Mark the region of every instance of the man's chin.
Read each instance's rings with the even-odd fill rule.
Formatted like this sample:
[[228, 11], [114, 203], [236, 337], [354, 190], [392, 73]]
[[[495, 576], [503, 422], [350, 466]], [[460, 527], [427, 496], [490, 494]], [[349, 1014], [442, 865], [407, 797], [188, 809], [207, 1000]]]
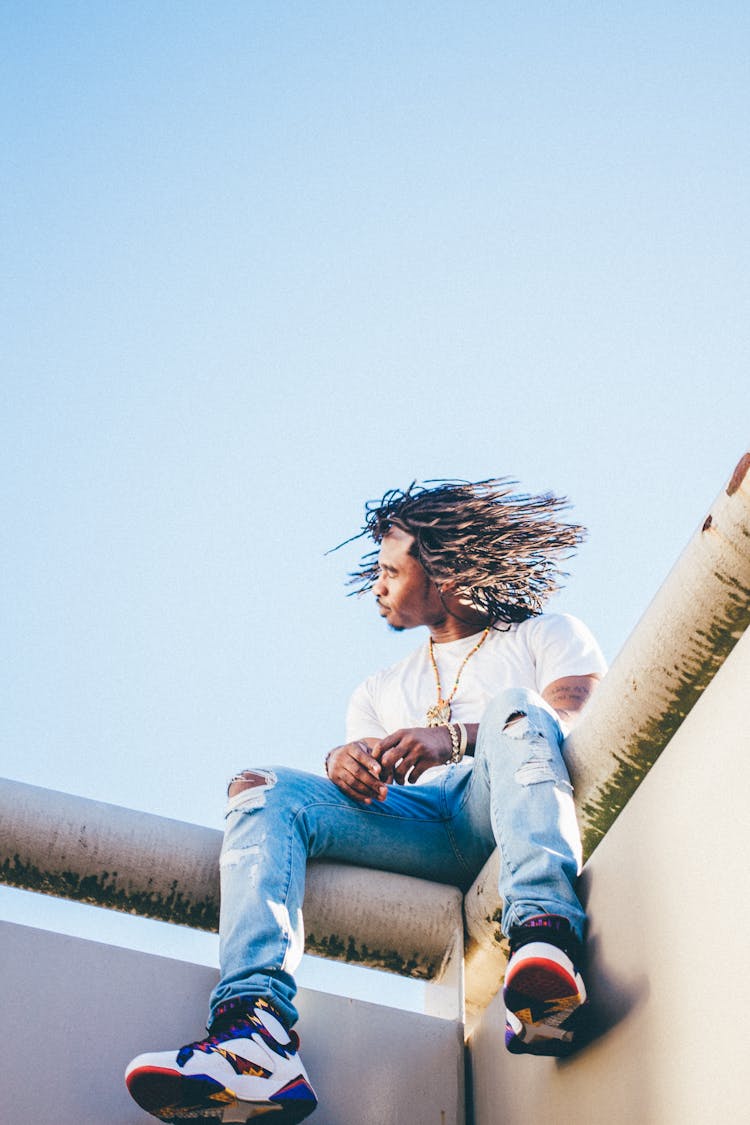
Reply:
[[406, 630], [404, 626], [388, 623], [389, 630], [396, 632], [401, 632]]

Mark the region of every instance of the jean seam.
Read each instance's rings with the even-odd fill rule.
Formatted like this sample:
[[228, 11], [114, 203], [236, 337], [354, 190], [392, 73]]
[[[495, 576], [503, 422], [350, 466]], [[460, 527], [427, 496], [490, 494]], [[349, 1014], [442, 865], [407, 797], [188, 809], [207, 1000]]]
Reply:
[[416, 817], [388, 812], [383, 812], [375, 805], [341, 805], [335, 802], [315, 800], [297, 811], [295, 818], [300, 814], [316, 807], [326, 807], [349, 812], [363, 812], [369, 815], [380, 816], [388, 820], [411, 822], [420, 821], [431, 824], [443, 823], [450, 816], [440, 815], [433, 817]]
[[470, 775], [459, 805], [455, 811], [451, 812], [449, 808], [447, 796], [447, 784], [451, 777], [450, 771], [441, 780], [441, 798], [446, 814], [443, 822], [449, 844], [455, 857], [466, 873], [468, 879], [472, 882], [478, 872], [469, 863], [458, 845], [453, 826], [456, 819], [462, 812], [464, 807], [468, 800], [474, 781], [474, 767], [473, 763], [469, 771]]

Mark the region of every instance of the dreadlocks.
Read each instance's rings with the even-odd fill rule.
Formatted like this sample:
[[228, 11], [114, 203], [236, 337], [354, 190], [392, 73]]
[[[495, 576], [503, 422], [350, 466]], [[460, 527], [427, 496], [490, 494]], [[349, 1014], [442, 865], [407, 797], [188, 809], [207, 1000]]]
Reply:
[[[537, 495], [514, 494], [511, 487], [517, 483], [507, 478], [494, 478], [474, 483], [448, 480], [429, 481], [424, 485], [413, 482], [406, 490], [390, 489], [381, 500], [367, 502], [364, 528], [347, 543], [367, 535], [378, 545], [392, 528], [400, 528], [414, 537], [413, 553], [436, 585], [451, 581], [456, 592], [492, 620], [507, 623], [518, 622], [541, 612], [543, 604], [558, 588], [565, 573], [558, 567], [558, 559], [569, 557], [585, 536], [585, 528], [556, 519], [557, 514], [570, 506], [566, 499], [549, 493]], [[377, 549], [363, 556], [358, 569], [350, 575], [349, 582], [359, 594], [369, 591], [378, 577]]]

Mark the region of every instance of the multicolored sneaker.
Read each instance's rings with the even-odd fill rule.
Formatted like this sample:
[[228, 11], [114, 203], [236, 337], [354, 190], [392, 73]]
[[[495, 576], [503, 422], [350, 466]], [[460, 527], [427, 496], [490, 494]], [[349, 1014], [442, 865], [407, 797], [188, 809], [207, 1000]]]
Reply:
[[295, 1032], [288, 1032], [266, 1000], [260, 999], [249, 1004], [233, 1001], [220, 1008], [207, 1037], [173, 1052], [139, 1055], [127, 1068], [125, 1078], [130, 1094], [143, 1109], [165, 1122], [191, 1121], [244, 1123], [264, 1114], [273, 1113], [273, 1121], [279, 1125], [295, 1125], [314, 1112], [317, 1100], [297, 1052], [299, 1041]]
[[580, 944], [571, 930], [568, 920], [558, 915], [545, 914], [528, 919], [524, 924], [512, 928], [509, 936], [511, 954], [504, 981], [504, 999], [506, 1007], [505, 1043], [509, 1052], [561, 1057], [570, 1054], [576, 1047], [575, 1036], [582, 1018], [582, 1011], [586, 1001], [586, 990], [577, 966], [581, 956]]

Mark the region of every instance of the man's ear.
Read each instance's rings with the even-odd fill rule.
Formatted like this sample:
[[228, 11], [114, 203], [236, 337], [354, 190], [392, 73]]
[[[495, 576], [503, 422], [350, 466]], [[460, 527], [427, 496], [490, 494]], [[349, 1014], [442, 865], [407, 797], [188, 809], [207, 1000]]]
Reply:
[[456, 592], [457, 583], [457, 579], [448, 579], [448, 580], [441, 582], [438, 587], [441, 594], [452, 594]]

